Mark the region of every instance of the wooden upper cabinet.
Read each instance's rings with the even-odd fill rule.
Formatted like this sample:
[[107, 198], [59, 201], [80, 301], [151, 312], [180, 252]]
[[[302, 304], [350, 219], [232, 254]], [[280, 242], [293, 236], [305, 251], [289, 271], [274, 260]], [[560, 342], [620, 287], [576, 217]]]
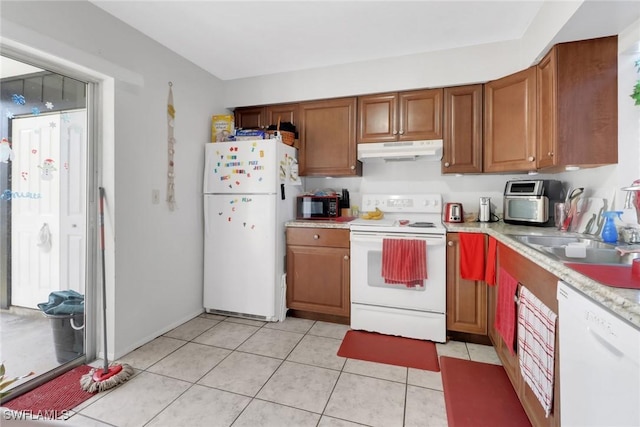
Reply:
[[484, 157], [483, 168], [484, 172], [508, 172], [536, 170], [536, 120], [537, 116], [536, 97], [536, 67], [531, 67], [527, 69], [508, 76], [485, 84], [484, 101]]
[[435, 89], [377, 94], [358, 97], [358, 143], [406, 141], [438, 139], [442, 139], [442, 108], [443, 88]]
[[617, 100], [617, 36], [607, 37], [559, 44], [553, 47], [537, 67], [537, 96], [538, 108], [537, 131], [537, 167], [546, 171], [561, 171], [567, 166], [591, 167], [617, 163], [617, 141], [618, 137]]
[[263, 129], [267, 127], [267, 116], [266, 107], [262, 106], [257, 107], [240, 107], [235, 109], [234, 114], [235, 128], [255, 129]]
[[444, 112], [442, 173], [482, 173], [483, 157], [482, 159], [483, 145], [483, 84], [444, 88]]
[[272, 105], [267, 107], [267, 126], [272, 125], [277, 125], [279, 117], [281, 123], [286, 122], [292, 123], [293, 125], [297, 125], [298, 119], [298, 114], [299, 104], [295, 103], [291, 104], [284, 104]]
[[300, 119], [299, 132], [300, 146], [298, 155], [299, 159], [299, 174], [303, 176], [358, 176], [362, 174], [362, 164], [357, 160], [356, 137], [356, 117], [357, 97], [349, 97], [300, 103]]
[[279, 116], [282, 122], [289, 122], [295, 125], [298, 120], [298, 103], [291, 104], [280, 104], [264, 106], [244, 107], [236, 108], [234, 112], [235, 127], [239, 128], [258, 129], [265, 129], [272, 125], [277, 125]]
[[557, 57], [555, 48], [553, 48], [541, 61], [537, 67], [537, 102], [538, 106], [537, 129], [537, 168], [544, 168], [556, 165], [556, 146], [557, 140], [556, 136], [557, 128], [556, 114], [557, 110], [556, 102], [557, 96], [557, 75], [556, 71], [557, 67]]

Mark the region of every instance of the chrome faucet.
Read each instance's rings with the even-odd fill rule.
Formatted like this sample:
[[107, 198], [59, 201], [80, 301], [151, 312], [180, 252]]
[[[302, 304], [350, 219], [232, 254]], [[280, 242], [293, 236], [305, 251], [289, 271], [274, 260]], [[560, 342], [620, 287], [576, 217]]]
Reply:
[[640, 224], [640, 179], [633, 181], [632, 186], [624, 187], [620, 190], [627, 191], [624, 204], [624, 209], [635, 209], [638, 224]]

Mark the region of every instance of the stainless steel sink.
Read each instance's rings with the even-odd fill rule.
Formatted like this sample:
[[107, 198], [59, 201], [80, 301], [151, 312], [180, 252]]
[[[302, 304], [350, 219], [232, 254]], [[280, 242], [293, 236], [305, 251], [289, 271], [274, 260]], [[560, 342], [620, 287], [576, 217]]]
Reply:
[[[549, 235], [545, 236], [535, 235], [509, 235], [513, 238], [528, 246], [556, 259], [563, 262], [585, 263], [592, 264], [605, 264], [628, 265], [632, 263], [634, 258], [640, 258], [640, 254], [634, 253], [622, 255], [615, 249], [615, 245], [606, 243], [592, 238], [575, 236], [557, 236]], [[578, 245], [568, 251], [570, 256], [567, 256], [567, 246]], [[575, 248], [584, 248], [584, 250], [580, 249]]]
[[565, 246], [574, 243], [579, 243], [588, 248], [598, 248], [615, 249], [614, 245], [609, 244], [593, 239], [574, 236], [558, 236], [520, 235], [510, 235], [515, 239], [527, 245], [534, 247], [550, 247]]
[[621, 255], [616, 249], [586, 248], [584, 257], [579, 256], [575, 257], [566, 256], [566, 246], [558, 246], [556, 247], [543, 247], [542, 249], [564, 262], [584, 263], [595, 264], [607, 264], [630, 265], [634, 258], [640, 257], [640, 253], [632, 253]]

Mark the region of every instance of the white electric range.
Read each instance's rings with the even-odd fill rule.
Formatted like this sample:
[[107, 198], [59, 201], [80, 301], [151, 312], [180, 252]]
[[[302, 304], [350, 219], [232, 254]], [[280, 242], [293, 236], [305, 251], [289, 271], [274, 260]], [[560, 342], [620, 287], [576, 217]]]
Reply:
[[[362, 200], [362, 212], [373, 211], [377, 208], [384, 213], [384, 218], [376, 220], [359, 218], [350, 223], [351, 259], [351, 328], [418, 339], [446, 342], [446, 229], [442, 222], [442, 198], [440, 194], [413, 194], [407, 195], [365, 194]], [[412, 287], [386, 283], [382, 275], [382, 248], [384, 239], [402, 239], [423, 240], [426, 244], [427, 279]]]

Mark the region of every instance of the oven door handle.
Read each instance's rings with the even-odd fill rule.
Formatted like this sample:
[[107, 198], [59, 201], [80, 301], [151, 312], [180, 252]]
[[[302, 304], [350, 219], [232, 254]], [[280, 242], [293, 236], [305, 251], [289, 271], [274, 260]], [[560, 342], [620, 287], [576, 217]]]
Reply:
[[444, 245], [446, 241], [446, 236], [415, 234], [402, 234], [401, 236], [396, 234], [361, 234], [352, 232], [349, 239], [353, 242], [370, 242], [381, 243], [383, 239], [387, 238], [392, 239], [421, 240], [425, 240], [431, 245], [437, 245], [441, 244]]

